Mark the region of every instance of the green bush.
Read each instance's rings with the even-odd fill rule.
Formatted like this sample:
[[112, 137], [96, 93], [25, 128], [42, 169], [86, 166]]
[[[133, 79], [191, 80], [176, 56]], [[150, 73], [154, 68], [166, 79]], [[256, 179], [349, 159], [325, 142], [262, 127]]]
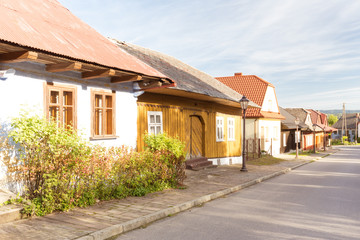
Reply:
[[185, 144], [177, 138], [173, 138], [164, 133], [161, 134], [154, 135], [152, 134], [146, 134], [144, 139], [145, 145], [145, 149], [154, 153], [160, 153], [161, 158], [168, 168], [169, 174], [172, 178], [167, 180], [173, 184], [182, 185], [185, 178], [186, 178], [185, 173], [185, 159], [186, 153], [185, 148]]
[[[12, 128], [7, 139], [0, 143], [0, 148], [9, 150], [1, 152], [9, 174], [13, 176], [16, 181], [21, 182], [24, 187], [23, 196], [29, 203], [24, 209], [28, 215], [45, 215], [54, 211], [66, 211], [74, 207], [83, 207], [93, 204], [98, 200], [105, 200], [130, 196], [142, 196], [147, 193], [160, 190], [181, 184], [185, 177], [184, 156], [184, 146], [179, 140], [171, 138], [165, 135], [146, 137], [153, 145], [143, 152], [137, 152], [127, 147], [112, 147], [108, 148], [101, 146], [93, 145], [81, 138], [77, 132], [71, 128], [59, 128], [56, 123], [50, 122], [44, 118], [37, 116], [30, 116], [25, 113], [12, 121]], [[17, 156], [12, 158], [10, 149], [14, 148], [14, 144], [9, 144], [12, 140], [16, 145]]]

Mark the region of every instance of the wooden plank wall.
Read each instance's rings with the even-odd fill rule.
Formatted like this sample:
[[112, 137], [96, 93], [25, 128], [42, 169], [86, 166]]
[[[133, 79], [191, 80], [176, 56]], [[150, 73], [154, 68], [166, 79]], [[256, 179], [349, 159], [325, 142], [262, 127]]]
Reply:
[[[205, 125], [205, 135], [204, 139], [205, 143], [205, 151], [204, 155], [209, 158], [224, 157], [241, 156], [241, 125], [240, 109], [214, 103], [195, 100], [186, 98], [167, 95], [151, 93], [145, 93], [138, 98], [138, 134], [137, 141], [138, 151], [142, 151], [144, 147], [144, 133], [148, 130], [147, 117], [147, 111], [161, 111], [163, 115], [163, 131], [168, 133], [171, 136], [178, 136], [180, 140], [185, 141], [187, 152], [190, 148], [190, 115], [196, 115], [201, 117]], [[221, 142], [216, 142], [216, 116], [224, 116], [224, 125], [225, 141]], [[231, 117], [235, 119], [235, 141], [227, 141], [227, 117]]]

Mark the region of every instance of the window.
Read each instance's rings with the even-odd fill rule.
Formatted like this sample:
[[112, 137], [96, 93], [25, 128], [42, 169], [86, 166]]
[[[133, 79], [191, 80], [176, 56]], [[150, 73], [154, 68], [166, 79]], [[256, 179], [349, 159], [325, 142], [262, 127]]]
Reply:
[[157, 135], [158, 134], [163, 132], [163, 125], [162, 116], [162, 112], [158, 111], [148, 111], [148, 133]]
[[48, 119], [56, 121], [58, 124], [58, 126], [71, 126], [76, 129], [76, 87], [70, 87], [59, 85], [55, 85], [52, 83], [45, 83], [45, 105], [46, 115]]
[[115, 98], [116, 94], [110, 91], [92, 90], [91, 94], [92, 114], [91, 128], [92, 138], [104, 138], [115, 137], [116, 133], [115, 128], [115, 121], [116, 123], [115, 114]]
[[273, 129], [274, 132], [273, 133], [274, 140], [277, 141], [279, 138], [279, 129], [276, 125]]
[[283, 147], [287, 146], [286, 143], [287, 145], [286, 140], [286, 133], [283, 133]]
[[267, 125], [265, 128], [265, 136], [266, 142], [269, 142], [270, 141], [269, 136], [269, 128]]
[[216, 140], [217, 142], [222, 141], [224, 141], [224, 128], [223, 117], [216, 117]]
[[235, 119], [233, 118], [228, 118], [228, 141], [235, 141]]

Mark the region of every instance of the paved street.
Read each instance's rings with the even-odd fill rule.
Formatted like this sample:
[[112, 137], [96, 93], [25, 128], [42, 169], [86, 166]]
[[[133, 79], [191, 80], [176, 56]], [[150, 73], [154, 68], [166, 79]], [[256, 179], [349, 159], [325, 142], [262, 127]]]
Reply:
[[341, 147], [341, 151], [311, 164], [306, 165], [290, 173], [248, 188], [224, 198], [213, 201], [205, 205], [157, 222], [145, 228], [123, 234], [117, 240], [142, 239], [259, 239], [342, 239], [360, 239], [360, 147]]

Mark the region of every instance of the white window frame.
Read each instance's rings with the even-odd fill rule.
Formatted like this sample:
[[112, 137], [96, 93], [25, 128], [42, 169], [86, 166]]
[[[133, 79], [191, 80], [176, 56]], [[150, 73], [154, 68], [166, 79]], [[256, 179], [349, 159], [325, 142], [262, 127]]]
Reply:
[[278, 126], [274, 126], [273, 131], [274, 131], [273, 134], [274, 140], [277, 141], [279, 140], [279, 127]]
[[[149, 111], [147, 112], [148, 118], [148, 133], [151, 134], [151, 127], [154, 127], [155, 129], [154, 134], [156, 135], [160, 133], [163, 133], [163, 123], [162, 112], [160, 111]], [[156, 116], [160, 116], [160, 123], [150, 123], [150, 118], [153, 114], [154, 116], [155, 122], [156, 120]], [[160, 132], [156, 132], [157, 127], [159, 127], [160, 125]]]
[[216, 140], [217, 142], [221, 142], [224, 141], [224, 118], [222, 117], [216, 117]]
[[[227, 120], [228, 136], [228, 141], [235, 141], [235, 118], [228, 118]], [[232, 129], [232, 133], [231, 135], [231, 131]]]
[[283, 133], [283, 147], [286, 147], [287, 145], [287, 144], [286, 141], [287, 143], [286, 139], [287, 141], [286, 137], [286, 133]]

